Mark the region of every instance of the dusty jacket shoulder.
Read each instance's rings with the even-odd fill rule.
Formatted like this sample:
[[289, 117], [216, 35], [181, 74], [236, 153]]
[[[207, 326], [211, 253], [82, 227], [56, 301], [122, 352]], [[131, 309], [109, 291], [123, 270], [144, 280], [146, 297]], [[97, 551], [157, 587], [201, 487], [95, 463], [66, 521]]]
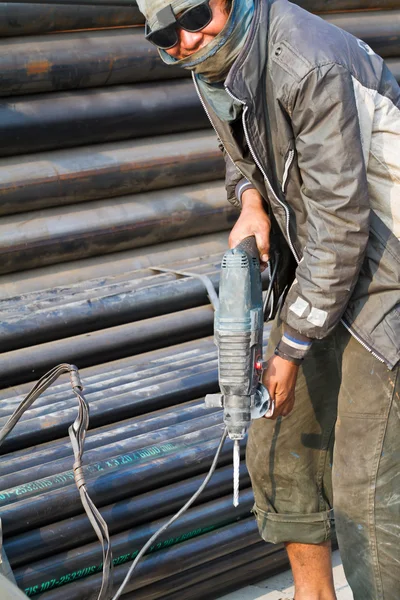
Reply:
[[[275, 96], [286, 108], [294, 135], [301, 200], [307, 212], [298, 215], [306, 220], [307, 227], [302, 254], [303, 264], [298, 267], [297, 278], [286, 303], [284, 312], [287, 322], [314, 337], [323, 337], [337, 321], [344, 308], [343, 320], [363, 342], [392, 366], [399, 358], [400, 330], [399, 308], [400, 292], [400, 89], [384, 63], [364, 42], [283, 0], [278, 0], [271, 5], [269, 40], [269, 74], [273, 82]], [[320, 284], [324, 294], [329, 297], [327, 286], [338, 290], [332, 296], [336, 305], [327, 310], [326, 320], [319, 332], [304, 325], [304, 317], [309, 321], [316, 304], [301, 317], [290, 313], [304, 306], [304, 300], [315, 296], [306, 278], [318, 279], [318, 266], [312, 256], [317, 257], [319, 264], [337, 275]], [[298, 206], [298, 187], [294, 184], [291, 191], [287, 186], [286, 201], [293, 207]], [[330, 231], [329, 223], [339, 229], [328, 241], [323, 231]], [[364, 226], [368, 211], [368, 229]], [[328, 253], [333, 253], [334, 258], [329, 260]], [[365, 233], [369, 238], [365, 247]], [[322, 250], [323, 243], [328, 252]]]

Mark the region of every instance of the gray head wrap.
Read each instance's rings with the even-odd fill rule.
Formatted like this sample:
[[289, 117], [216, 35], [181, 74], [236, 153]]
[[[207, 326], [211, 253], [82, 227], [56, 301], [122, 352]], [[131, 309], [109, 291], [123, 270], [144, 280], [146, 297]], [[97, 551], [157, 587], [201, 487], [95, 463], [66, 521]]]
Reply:
[[[160, 56], [165, 63], [178, 65], [191, 70], [201, 76], [202, 80], [210, 83], [223, 81], [244, 45], [251, 22], [254, 10], [254, 0], [233, 0], [232, 9], [225, 27], [214, 39], [203, 48], [186, 58], [179, 60], [172, 57], [164, 50], [159, 50]], [[151, 29], [157, 29], [157, 21], [156, 16], [159, 11], [170, 3], [175, 14], [199, 4], [201, 0], [145, 0], [138, 0], [139, 7], [148, 20]], [[152, 19], [156, 26], [152, 26]]]
[[[172, 57], [164, 50], [159, 50], [160, 55], [165, 64], [178, 65], [194, 71], [201, 90], [221, 119], [228, 121], [234, 121], [240, 115], [242, 108], [241, 104], [233, 100], [225, 91], [223, 83], [230, 69], [244, 46], [254, 13], [254, 0], [233, 0], [231, 12], [223, 29], [214, 39], [203, 48], [186, 58], [179, 60]], [[175, 14], [199, 4], [202, 0], [137, 0], [140, 9], [147, 19], [151, 29], [158, 29], [157, 14], [170, 3]]]
[[200, 4], [202, 0], [137, 0], [137, 2], [139, 9], [145, 17], [149, 25], [152, 30], [156, 30], [161, 27], [157, 20], [157, 13], [170, 4], [175, 15], [179, 14], [181, 12]]

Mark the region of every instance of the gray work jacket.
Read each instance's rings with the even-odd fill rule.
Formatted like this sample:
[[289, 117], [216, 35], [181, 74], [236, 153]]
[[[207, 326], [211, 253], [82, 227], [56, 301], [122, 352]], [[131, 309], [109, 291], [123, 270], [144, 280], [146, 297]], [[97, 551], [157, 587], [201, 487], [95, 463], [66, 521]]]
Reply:
[[239, 205], [234, 190], [240, 180], [246, 178], [259, 190], [266, 202], [297, 262], [297, 267], [282, 309], [282, 320], [301, 334], [313, 339], [321, 339], [328, 335], [341, 320], [357, 340], [392, 369], [400, 357], [400, 89], [384, 62], [362, 41], [285, 0], [255, 0], [255, 15], [245, 46], [225, 81], [226, 91], [243, 105], [242, 122], [246, 143], [241, 145], [230, 124], [219, 119], [196, 85], [203, 104], [223, 146], [227, 165], [226, 186], [230, 202]]

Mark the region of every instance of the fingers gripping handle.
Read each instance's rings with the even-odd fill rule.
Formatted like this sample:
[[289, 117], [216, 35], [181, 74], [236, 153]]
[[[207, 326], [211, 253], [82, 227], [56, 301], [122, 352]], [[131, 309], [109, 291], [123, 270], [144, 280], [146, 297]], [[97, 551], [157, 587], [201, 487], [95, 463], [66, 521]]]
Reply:
[[237, 249], [242, 250], [244, 251], [252, 257], [259, 259], [260, 259], [259, 252], [258, 250], [255, 236], [249, 236], [245, 238], [234, 248]]

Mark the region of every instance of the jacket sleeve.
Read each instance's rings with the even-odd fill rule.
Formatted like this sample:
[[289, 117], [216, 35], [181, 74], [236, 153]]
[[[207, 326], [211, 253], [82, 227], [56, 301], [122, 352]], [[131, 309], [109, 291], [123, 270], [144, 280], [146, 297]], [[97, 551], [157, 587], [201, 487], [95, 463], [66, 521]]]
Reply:
[[283, 321], [287, 324], [292, 339], [298, 331], [301, 340], [325, 338], [340, 321], [359, 275], [369, 235], [369, 203], [367, 177], [364, 161], [356, 99], [352, 76], [344, 67], [336, 64], [328, 64], [313, 69], [292, 92], [290, 107], [298, 163], [302, 179], [301, 198], [307, 213], [307, 233], [303, 256], [296, 270], [296, 278], [287, 296], [281, 313]]
[[[227, 193], [227, 198], [230, 203], [237, 208], [241, 208], [241, 195], [244, 190], [254, 186], [244, 178], [240, 171], [239, 171], [226, 152], [224, 146], [219, 139], [219, 147], [223, 154], [226, 166], [225, 177], [225, 186]], [[247, 183], [248, 185], [242, 189]]]

